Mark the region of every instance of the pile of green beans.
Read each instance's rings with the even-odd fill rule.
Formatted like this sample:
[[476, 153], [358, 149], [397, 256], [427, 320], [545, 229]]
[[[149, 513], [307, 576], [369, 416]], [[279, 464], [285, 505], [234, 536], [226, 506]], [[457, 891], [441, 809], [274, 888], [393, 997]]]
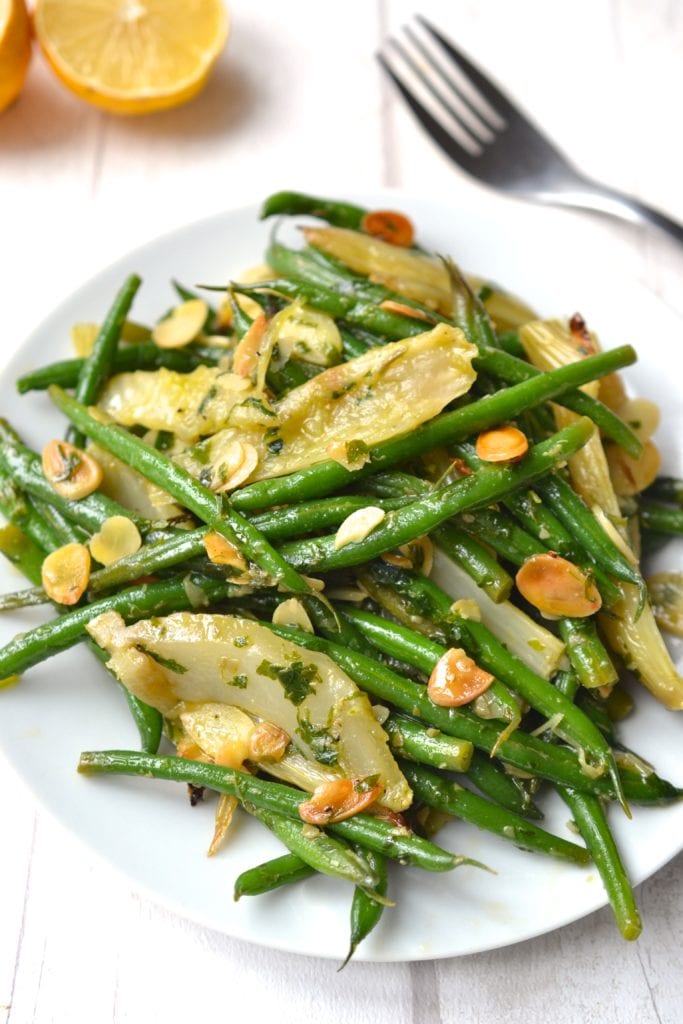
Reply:
[[[476, 827], [533, 854], [560, 859], [570, 871], [592, 862], [600, 873], [618, 926], [625, 939], [637, 938], [641, 924], [630, 883], [609, 826], [610, 805], [665, 805], [681, 798], [683, 791], [635, 756], [625, 757], [612, 716], [620, 692], [617, 665], [594, 616], [542, 622], [564, 644], [564, 657], [542, 675], [503, 643], [493, 626], [429, 576], [432, 551], [464, 572], [480, 597], [503, 616], [520, 601], [514, 577], [530, 558], [552, 552], [572, 561], [597, 584], [605, 615], [617, 615], [629, 586], [646, 594], [642, 574], [570, 484], [566, 464], [598, 432], [636, 459], [643, 446], [629, 424], [582, 388], [633, 364], [637, 354], [628, 344], [542, 373], [527, 360], [517, 330], [500, 334], [457, 266], [445, 260], [453, 309], [439, 310], [387, 284], [401, 275], [365, 275], [312, 244], [294, 250], [272, 236], [265, 257], [275, 276], [253, 285], [231, 284], [220, 309], [208, 306], [202, 330], [182, 348], [162, 349], [149, 328], [131, 330], [127, 319], [142, 282], [134, 273], [125, 280], [104, 315], [90, 355], [31, 369], [16, 381], [20, 394], [43, 390], [68, 423], [68, 437], [81, 448], [92, 441], [170, 497], [183, 513], [177, 521], [155, 521], [97, 489], [78, 500], [65, 497], [43, 472], [41, 457], [0, 419], [0, 551], [31, 585], [0, 597], [0, 613], [43, 604], [59, 614], [0, 646], [0, 680], [20, 677], [42, 661], [83, 642], [106, 668], [110, 655], [91, 641], [86, 627], [101, 614], [116, 611], [127, 624], [192, 610], [255, 617], [277, 636], [329, 659], [374, 703], [387, 743], [414, 797], [409, 810], [398, 816], [378, 806], [319, 828], [305, 824], [299, 810], [311, 793], [267, 778], [263, 762], [239, 771], [202, 758], [159, 753], [165, 725], [161, 712], [121, 686], [140, 733], [140, 750], [83, 751], [77, 770], [86, 775], [126, 775], [169, 780], [231, 796], [279, 840], [288, 852], [242, 872], [234, 883], [234, 899], [261, 895], [321, 873], [351, 884], [348, 962], [391, 904], [389, 860], [435, 872], [482, 865], [433, 841], [434, 823], [452, 819]], [[115, 374], [162, 370], [187, 375], [199, 367], [239, 373], [233, 353], [261, 310], [268, 322], [293, 301], [335, 318], [341, 341], [339, 360], [352, 360], [378, 346], [416, 336], [443, 322], [459, 328], [476, 348], [472, 391], [410, 431], [374, 441], [356, 468], [325, 456], [285, 475], [246, 483], [228, 495], [214, 492], [176, 457], [183, 444], [171, 435], [147, 436], [145, 422], [129, 429], [92, 409]], [[73, 607], [53, 605], [43, 570], [45, 557], [67, 544], [87, 545], [113, 515], [127, 517], [140, 531], [141, 547], [108, 565], [93, 565], [85, 592]], [[493, 677], [483, 699], [446, 707], [431, 700], [430, 676], [455, 647]], [[663, 476], [628, 507], [645, 535], [683, 534], [683, 482]], [[281, 191], [264, 202], [262, 217], [306, 215], [347, 230], [365, 232], [367, 211], [355, 204]], [[265, 396], [272, 408], [326, 368], [294, 357], [264, 366]], [[512, 423], [528, 435], [529, 449], [519, 461], [482, 462], [475, 443], [480, 433]], [[545, 794], [550, 789], [569, 807], [583, 844], [542, 827]], [[353, 543], [337, 546], [339, 525], [371, 504], [383, 510], [382, 522]], [[207, 536], [216, 533], [233, 548], [248, 578], [208, 558]], [[283, 625], [275, 610], [296, 595], [314, 631]], [[553, 402], [577, 414], [555, 432]], [[195, 300], [199, 293], [172, 281], [181, 302]], [[174, 722], [166, 722], [166, 735], [177, 739]], [[420, 260], [428, 254], [416, 245], [410, 252]]]

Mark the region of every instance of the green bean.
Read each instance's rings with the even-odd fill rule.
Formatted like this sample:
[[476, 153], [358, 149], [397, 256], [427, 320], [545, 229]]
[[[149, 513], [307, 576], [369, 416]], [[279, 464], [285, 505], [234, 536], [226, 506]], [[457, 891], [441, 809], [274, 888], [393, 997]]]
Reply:
[[281, 553], [288, 562], [305, 571], [324, 571], [356, 565], [429, 532], [451, 517], [467, 509], [491, 503], [527, 481], [547, 472], [551, 466], [577, 451], [591, 435], [593, 428], [589, 420], [579, 419], [546, 441], [534, 446], [520, 463], [513, 467], [492, 467], [435, 490], [398, 510], [388, 512], [383, 520], [364, 540], [339, 548], [335, 548], [335, 537], [330, 535], [314, 539], [293, 542], [283, 546]]
[[379, 881], [364, 857], [358, 855], [346, 844], [318, 829], [312, 836], [309, 827], [303, 821], [292, 818], [273, 810], [255, 806], [245, 801], [245, 808], [271, 830], [276, 837], [280, 839], [287, 848], [311, 867], [324, 874], [343, 879], [363, 888], [373, 890]]
[[53, 506], [34, 497], [30, 502], [38, 513], [50, 526], [60, 543], [56, 546], [72, 543], [83, 543], [85, 536], [83, 530], [76, 526], [61, 512]]
[[[383, 902], [375, 898], [363, 888], [357, 886], [354, 891], [350, 914], [351, 934], [349, 950], [346, 957], [338, 969], [343, 969], [352, 957], [361, 943], [378, 924], [384, 909]], [[374, 892], [382, 898], [386, 897], [388, 885], [388, 875], [384, 858], [368, 850], [365, 855], [377, 879]]]
[[652, 806], [665, 806], [683, 799], [683, 789], [660, 777], [654, 770], [644, 774], [640, 771], [626, 767], [622, 761], [620, 765], [620, 774], [624, 793], [628, 802]]
[[[132, 274], [126, 280], [116, 296], [96, 336], [91, 353], [85, 359], [81, 368], [76, 386], [76, 399], [86, 405], [94, 404], [97, 400], [104, 384], [113, 371], [114, 361], [124, 322], [137, 292], [142, 282], [139, 276]], [[80, 447], [83, 443], [83, 436], [71, 427], [70, 432], [71, 440]]]
[[549, 474], [546, 478], [536, 483], [536, 488], [551, 510], [597, 564], [606, 572], [625, 582], [631, 583], [642, 589], [643, 581], [641, 576], [604, 530], [583, 500], [562, 477], [556, 474]]
[[[41, 580], [41, 568], [45, 553], [17, 526], [13, 524], [8, 524], [0, 527], [0, 552], [25, 576], [33, 583], [40, 584]], [[43, 603], [42, 601], [28, 602], [23, 602], [17, 605], [10, 602], [14, 595], [3, 595], [0, 599], [0, 611], [13, 607], [22, 607], [29, 603]]]
[[54, 530], [33, 505], [22, 496], [13, 483], [0, 468], [0, 513], [10, 522], [21, 529], [22, 533], [40, 549], [44, 552], [49, 552], [60, 545], [60, 540]]
[[451, 736], [470, 741], [475, 747], [490, 754], [496, 747], [496, 756], [521, 771], [555, 782], [562, 782], [575, 788], [613, 797], [614, 793], [610, 780], [604, 777], [592, 779], [583, 772], [575, 753], [568, 748], [554, 746], [518, 730], [500, 743], [501, 726], [481, 719], [465, 708], [445, 708], [435, 705], [429, 698], [426, 687], [399, 675], [383, 664], [356, 651], [320, 637], [285, 627], [264, 623], [276, 634], [292, 641], [304, 648], [326, 653], [365, 691], [383, 703], [387, 703]]
[[[0, 649], [0, 678], [21, 673], [55, 654], [76, 644], [85, 636], [87, 624], [97, 616], [109, 611], [117, 611], [128, 621], [136, 621], [150, 615], [166, 614], [191, 608], [192, 602], [186, 592], [185, 579], [173, 579], [168, 581], [138, 585], [69, 611], [57, 618], [16, 636]], [[240, 595], [241, 589], [223, 581], [192, 577], [192, 582], [202, 590], [211, 602]]]
[[[620, 787], [617, 769], [610, 747], [594, 724], [569, 700], [547, 681], [533, 672], [505, 648], [485, 626], [473, 620], [454, 619], [452, 623], [441, 623], [455, 643], [462, 644], [475, 661], [503, 682], [547, 718], [562, 715], [555, 732], [591, 756], [599, 768], [610, 775], [618, 793]], [[413, 665], [428, 673], [445, 652], [444, 647], [431, 641], [412, 630], [360, 609], [344, 609], [343, 614], [384, 653]]]
[[260, 214], [261, 220], [273, 216], [308, 215], [322, 219], [336, 226], [358, 230], [366, 212], [363, 208], [349, 203], [320, 198], [297, 192], [281, 191], [270, 195], [264, 202]]
[[[81, 753], [78, 771], [87, 774], [124, 774], [158, 778], [185, 783], [189, 782], [235, 796], [242, 801], [298, 819], [298, 807], [309, 795], [291, 787], [264, 780], [252, 775], [222, 766], [170, 756], [151, 756], [132, 751], [103, 751]], [[331, 832], [372, 851], [430, 871], [447, 871], [467, 863], [474, 863], [465, 858], [448, 852], [416, 835], [399, 832], [391, 822], [360, 813], [348, 819], [326, 827]]]
[[470, 742], [457, 739], [432, 728], [426, 728], [415, 720], [393, 712], [382, 725], [389, 738], [390, 746], [396, 754], [435, 768], [462, 773], [467, 772], [472, 758], [473, 748]]
[[138, 730], [142, 752], [155, 755], [159, 747], [163, 732], [164, 719], [160, 712], [139, 698], [120, 682], [108, 667], [110, 654], [93, 641], [88, 639], [86, 646], [98, 659], [109, 672], [119, 688], [122, 690], [132, 717]]
[[310, 587], [270, 544], [258, 529], [215, 494], [192, 477], [188, 472], [139, 438], [116, 425], [99, 423], [87, 409], [59, 388], [51, 386], [49, 394], [54, 403], [78, 428], [149, 480], [164, 488], [169, 494], [237, 547], [250, 561], [254, 562], [275, 581], [294, 593], [309, 593]]
[[641, 500], [638, 512], [641, 525], [644, 529], [666, 534], [683, 535], [683, 508], [673, 507], [650, 501]]
[[505, 773], [492, 759], [475, 749], [466, 776], [483, 794], [509, 810], [526, 817], [542, 820], [543, 814], [534, 802], [529, 792], [518, 779]]
[[683, 507], [683, 480], [667, 476], [663, 476], [657, 478], [646, 490], [643, 494], [643, 498], [647, 500], [653, 498], [657, 500], [673, 503]]
[[618, 679], [618, 675], [607, 651], [599, 638], [594, 620], [590, 618], [563, 618], [558, 623], [558, 628], [565, 645], [566, 653], [575, 672], [582, 685], [590, 689], [613, 685]]
[[499, 806], [420, 765], [401, 761], [401, 768], [417, 799], [442, 812], [459, 818], [511, 842], [519, 848], [529, 851], [538, 852], [577, 864], [586, 864], [591, 859], [588, 851], [569, 841], [553, 835], [505, 808]]
[[620, 932], [625, 939], [635, 940], [641, 932], [641, 923], [631, 886], [606, 818], [605, 812], [598, 798], [563, 787], [558, 787], [559, 793], [570, 809], [575, 822], [599, 871]]
[[[497, 603], [508, 599], [514, 581], [484, 546], [454, 523], [443, 523], [432, 532], [432, 537], [443, 551], [457, 564]], [[383, 475], [379, 488], [385, 493], [393, 495], [423, 495], [434, 489], [428, 482], [405, 473], [389, 473]], [[377, 478], [370, 478], [366, 486], [374, 492], [378, 483]]]
[[255, 867], [242, 872], [235, 881], [234, 890], [234, 900], [238, 901], [244, 895], [251, 896], [260, 895], [296, 881], [305, 879], [316, 873], [314, 869], [295, 854], [289, 853], [263, 863]]
[[522, 360], [526, 358], [526, 354], [519, 338], [519, 334], [517, 330], [509, 330], [498, 334], [497, 338], [499, 346], [505, 352]]
[[[225, 356], [225, 349], [194, 346], [189, 346], [182, 349], [162, 349], [152, 342], [143, 342], [118, 349], [113, 360], [112, 373], [118, 373], [165, 368], [177, 372], [185, 373], [190, 372], [200, 365], [216, 365], [221, 357]], [[20, 395], [35, 390], [45, 390], [53, 383], [65, 388], [75, 387], [85, 362], [83, 358], [73, 358], [53, 363], [27, 373], [18, 378], [16, 385]]]
[[234, 507], [244, 511], [315, 498], [349, 485], [352, 481], [408, 460], [444, 444], [449, 444], [514, 417], [530, 405], [556, 397], [567, 387], [576, 386], [610, 372], [631, 360], [632, 352], [626, 347], [597, 355], [559, 368], [448, 413], [444, 413], [408, 434], [370, 446], [368, 463], [362, 469], [350, 471], [334, 460], [324, 461], [283, 477], [259, 481], [234, 492], [230, 499]]

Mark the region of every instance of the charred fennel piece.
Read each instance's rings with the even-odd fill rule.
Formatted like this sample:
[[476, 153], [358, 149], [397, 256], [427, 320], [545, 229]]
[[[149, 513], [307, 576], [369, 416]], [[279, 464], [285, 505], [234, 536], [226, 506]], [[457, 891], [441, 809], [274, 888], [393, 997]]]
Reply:
[[[249, 774], [225, 767], [178, 757], [143, 754], [131, 751], [103, 751], [99, 752], [86, 752], [81, 755], [78, 770], [85, 774], [120, 774], [159, 778], [203, 786], [235, 796], [242, 801], [298, 820], [298, 806], [308, 798], [308, 794], [288, 786], [263, 780]], [[400, 832], [392, 823], [362, 813], [327, 827], [333, 834], [380, 854], [430, 871], [441, 872], [472, 862], [465, 858], [448, 852], [427, 840], [413, 834]]]

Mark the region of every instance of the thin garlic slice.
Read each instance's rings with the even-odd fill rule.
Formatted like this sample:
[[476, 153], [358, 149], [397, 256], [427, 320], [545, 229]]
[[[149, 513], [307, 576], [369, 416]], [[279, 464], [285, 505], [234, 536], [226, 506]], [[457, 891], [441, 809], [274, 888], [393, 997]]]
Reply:
[[135, 524], [125, 516], [113, 516], [105, 520], [98, 533], [94, 534], [89, 543], [90, 552], [95, 560], [104, 566], [109, 565], [129, 555], [133, 554], [140, 548], [142, 541], [139, 531]]
[[192, 299], [181, 304], [174, 308], [169, 316], [157, 324], [152, 333], [152, 339], [160, 348], [169, 349], [181, 348], [196, 339], [205, 323], [209, 312], [207, 303], [200, 299]]
[[375, 506], [368, 506], [351, 513], [342, 523], [335, 534], [334, 547], [337, 550], [351, 543], [358, 543], [366, 538], [384, 519], [386, 514], [384, 510]]
[[77, 603], [85, 592], [89, 583], [91, 561], [88, 549], [82, 544], [73, 543], [62, 546], [51, 553], [43, 560], [41, 573], [43, 587], [50, 599], [60, 604], [69, 606]]

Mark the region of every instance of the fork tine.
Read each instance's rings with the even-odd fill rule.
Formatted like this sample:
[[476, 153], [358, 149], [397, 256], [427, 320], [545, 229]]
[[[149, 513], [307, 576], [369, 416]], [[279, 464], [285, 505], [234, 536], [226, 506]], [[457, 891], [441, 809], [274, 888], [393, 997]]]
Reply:
[[376, 55], [378, 61], [401, 94], [406, 103], [430, 136], [445, 152], [449, 156], [467, 171], [474, 173], [473, 169], [477, 158], [467, 151], [431, 114], [413, 95], [394, 72], [381, 53]]
[[465, 76], [484, 98], [494, 111], [507, 120], [512, 118], [519, 120], [522, 116], [519, 111], [501, 91], [471, 63], [469, 59], [437, 30], [424, 16], [417, 14], [416, 18], [424, 28], [439, 44]]
[[400, 55], [407, 66], [437, 103], [440, 109], [444, 110], [463, 133], [464, 137], [474, 149], [481, 149], [481, 143], [472, 127], [465, 123], [461, 114], [457, 111], [434, 83], [420, 67], [410, 54], [397, 39], [389, 39], [390, 43]]
[[[402, 59], [416, 77], [435, 100], [441, 109], [442, 107], [462, 131], [475, 148], [480, 149], [482, 145], [493, 138], [493, 132], [471, 107], [454, 86], [453, 90], [464, 106], [465, 114], [456, 109], [445, 94], [423, 70], [405, 47], [396, 39], [391, 39], [390, 43], [399, 53]], [[420, 47], [419, 43], [406, 28], [406, 32], [432, 70], [449, 85], [451, 84], [447, 77], [431, 61], [430, 55]]]

